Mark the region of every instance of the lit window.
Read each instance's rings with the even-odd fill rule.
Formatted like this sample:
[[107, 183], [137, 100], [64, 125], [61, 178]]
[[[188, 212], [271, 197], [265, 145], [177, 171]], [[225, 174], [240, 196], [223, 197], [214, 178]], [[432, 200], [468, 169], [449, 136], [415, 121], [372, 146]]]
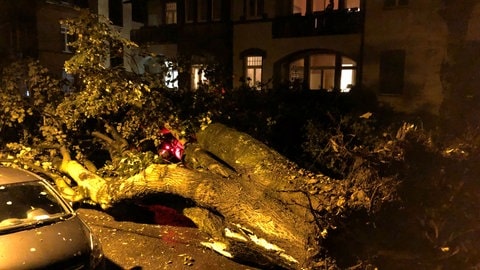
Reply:
[[349, 92], [355, 84], [356, 78], [356, 65], [354, 61], [346, 57], [342, 57], [341, 75], [340, 82], [340, 91], [343, 92]]
[[[311, 90], [322, 90], [331, 91], [338, 90], [342, 92], [349, 92], [355, 84], [356, 80], [356, 63], [352, 59], [335, 54], [327, 54], [311, 54], [299, 59], [297, 59], [289, 63], [289, 79], [291, 83], [298, 84], [308, 83], [306, 86]], [[305, 66], [308, 60], [309, 65]]]
[[200, 65], [194, 65], [193, 67], [192, 65], [191, 82], [191, 89], [195, 90], [199, 88], [201, 84], [208, 84], [208, 80], [205, 74], [205, 72], [204, 68]]
[[261, 89], [262, 73], [262, 56], [248, 56], [246, 59], [246, 75], [247, 83], [250, 87], [254, 87], [259, 90]]
[[309, 85], [311, 90], [316, 90], [321, 89], [331, 91], [335, 88], [335, 55], [331, 54], [318, 54], [310, 56], [310, 81]]
[[[339, 0], [316, 0], [311, 2], [311, 8], [310, 6], [307, 10], [307, 4], [308, 0], [293, 0], [293, 6], [292, 13], [295, 14], [300, 14], [304, 15], [307, 13], [311, 13], [315, 12], [324, 11], [330, 8], [329, 5], [331, 6], [331, 9], [338, 9], [339, 7]], [[350, 5], [348, 2], [358, 2], [361, 0], [348, 0], [350, 1], [344, 0], [346, 1], [345, 6]]]
[[263, 0], [246, 0], [247, 2], [247, 17], [250, 18], [261, 18], [263, 15]]
[[293, 3], [293, 14], [300, 14], [304, 15], [306, 12], [306, 0], [294, 0]]
[[165, 61], [166, 70], [165, 77], [165, 83], [166, 87], [171, 88], [178, 88], [178, 71], [173, 62], [171, 61]]
[[331, 10], [336, 9], [334, 10], [338, 9], [338, 0], [321, 0], [319, 1], [313, 1], [312, 4], [312, 12], [324, 11], [329, 9]]
[[358, 10], [356, 11], [360, 10], [360, 0], [346, 0], [344, 6], [345, 4], [345, 8], [351, 10]]
[[64, 37], [64, 47], [63, 52], [68, 53], [72, 53], [71, 48], [69, 45], [70, 41], [71, 43], [72, 41], [73, 36], [69, 34], [68, 33], [68, 28], [66, 26], [62, 25], [61, 28], [61, 33]]
[[177, 22], [177, 6], [175, 2], [170, 2], [166, 3], [166, 23], [169, 24], [176, 24]]

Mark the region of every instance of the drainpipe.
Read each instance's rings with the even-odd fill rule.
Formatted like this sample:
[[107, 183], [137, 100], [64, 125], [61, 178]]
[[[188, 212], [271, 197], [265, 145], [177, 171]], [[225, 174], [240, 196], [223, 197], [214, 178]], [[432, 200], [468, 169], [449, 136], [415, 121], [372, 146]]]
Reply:
[[360, 65], [359, 66], [358, 73], [359, 83], [360, 83], [359, 87], [363, 89], [363, 73], [365, 46], [365, 35], [366, 15], [367, 10], [366, 7], [366, 0], [362, 0], [361, 3], [361, 34], [360, 48], [359, 61]]

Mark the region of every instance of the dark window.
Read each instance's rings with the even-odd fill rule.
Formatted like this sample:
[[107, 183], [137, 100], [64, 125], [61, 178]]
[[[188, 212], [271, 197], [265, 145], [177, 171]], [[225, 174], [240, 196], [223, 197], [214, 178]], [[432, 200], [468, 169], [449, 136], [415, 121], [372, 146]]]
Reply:
[[383, 94], [401, 94], [403, 90], [404, 86], [404, 77], [405, 55], [405, 50], [390, 50], [382, 52], [380, 62], [380, 92]]
[[123, 26], [123, 7], [122, 0], [109, 0], [109, 18], [112, 22], [114, 25]]
[[208, 17], [208, 1], [206, 0], [198, 0], [198, 21], [207, 21]]
[[123, 56], [123, 47], [115, 47], [111, 46], [110, 51], [110, 63], [111, 67], [119, 67], [123, 66], [124, 62]]
[[196, 9], [195, 5], [194, 0], [186, 0], [185, 3], [185, 21], [187, 22], [191, 22], [195, 21], [195, 15]]
[[264, 5], [263, 0], [245, 0], [247, 1], [246, 12], [247, 12], [246, 15], [247, 18], [257, 18], [262, 17], [264, 10]]
[[219, 21], [222, 19], [222, 0], [185, 0], [185, 22], [189, 23], [196, 22]]
[[132, 0], [132, 20], [137, 22], [146, 23], [147, 21], [147, 13], [148, 15], [147, 9], [147, 5], [146, 0]]
[[88, 0], [74, 0], [74, 5], [79, 7], [82, 8], [88, 8], [89, 6]]
[[222, 9], [221, 0], [212, 0], [212, 20], [215, 21], [221, 20], [222, 14]]

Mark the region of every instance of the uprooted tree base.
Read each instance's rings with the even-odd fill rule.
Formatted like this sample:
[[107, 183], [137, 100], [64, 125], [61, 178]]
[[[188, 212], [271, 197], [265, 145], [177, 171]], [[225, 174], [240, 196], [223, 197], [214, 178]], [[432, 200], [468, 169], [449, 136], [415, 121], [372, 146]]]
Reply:
[[[170, 194], [190, 200], [194, 203], [193, 207], [184, 209], [184, 214], [192, 220], [200, 229], [211, 235], [213, 241], [204, 244], [226, 256], [244, 261], [253, 262], [261, 266], [291, 269], [325, 267], [334, 265], [333, 260], [323, 253], [322, 242], [341, 217], [353, 209], [371, 209], [387, 198], [395, 183], [391, 182], [380, 183], [369, 181], [368, 171], [358, 172], [362, 177], [339, 181], [322, 175], [309, 173], [265, 145], [250, 136], [219, 124], [212, 124], [197, 134], [197, 143], [187, 146], [184, 164], [152, 164], [141, 172], [129, 178], [108, 180], [100, 177], [70, 157], [69, 153], [64, 147], [62, 152], [63, 158], [60, 170], [74, 180], [85, 197], [106, 209], [117, 203], [130, 199], [143, 197], [153, 194]], [[125, 143], [114, 138], [103, 137], [117, 150]], [[59, 177], [56, 184], [62, 186], [71, 198], [75, 196]]]

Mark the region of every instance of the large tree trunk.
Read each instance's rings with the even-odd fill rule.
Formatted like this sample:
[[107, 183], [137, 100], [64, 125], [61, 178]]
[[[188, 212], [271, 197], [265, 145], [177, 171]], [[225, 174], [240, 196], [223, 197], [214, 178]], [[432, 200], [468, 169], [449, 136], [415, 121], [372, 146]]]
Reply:
[[[89, 198], [106, 208], [117, 202], [154, 193], [162, 193], [175, 194], [192, 200], [196, 203], [197, 209], [188, 209], [184, 212], [202, 229], [211, 234], [215, 243], [210, 243], [213, 248], [225, 255], [265, 265], [274, 265], [289, 269], [310, 268], [313, 263], [313, 256], [318, 255], [321, 236], [328, 228], [321, 228], [317, 213], [323, 210], [332, 210], [331, 205], [341, 206], [345, 201], [345, 190], [341, 184], [324, 176], [309, 177], [302, 170], [279, 154], [258, 141], [247, 135], [218, 124], [213, 124], [197, 134], [198, 143], [187, 146], [185, 165], [152, 164], [141, 173], [127, 179], [119, 179], [107, 181], [84, 169], [75, 161], [65, 157], [61, 169], [68, 174], [87, 192]], [[307, 188], [309, 183], [323, 183], [327, 187], [324, 192], [338, 192], [335, 201], [321, 201], [311, 196]], [[218, 245], [221, 241], [225, 246]]]

